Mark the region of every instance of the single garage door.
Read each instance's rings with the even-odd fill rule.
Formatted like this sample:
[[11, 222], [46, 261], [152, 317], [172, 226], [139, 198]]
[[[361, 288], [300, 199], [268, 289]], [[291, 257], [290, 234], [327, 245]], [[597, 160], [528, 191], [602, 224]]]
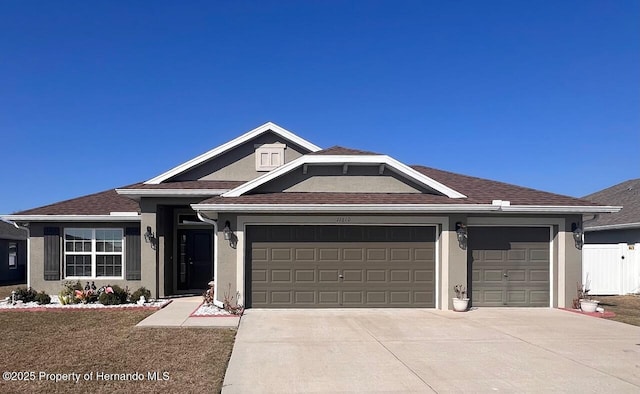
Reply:
[[261, 308], [386, 307], [435, 307], [435, 227], [396, 227], [336, 225], [330, 226], [248, 226], [247, 233], [246, 302], [248, 307]]
[[470, 291], [473, 306], [481, 306], [548, 307], [550, 294], [549, 287], [549, 269], [550, 255], [549, 228], [501, 227], [470, 227], [468, 231], [468, 253], [469, 270], [472, 274], [472, 281]]

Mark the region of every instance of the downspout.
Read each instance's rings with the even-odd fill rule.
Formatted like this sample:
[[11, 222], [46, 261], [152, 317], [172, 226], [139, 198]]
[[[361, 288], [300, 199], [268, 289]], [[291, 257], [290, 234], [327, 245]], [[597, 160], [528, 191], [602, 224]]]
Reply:
[[26, 266], [27, 282], [27, 288], [31, 288], [30, 276], [31, 278], [31, 270], [30, 255], [31, 257], [30, 243], [31, 239], [30, 234], [30, 229], [26, 226], [20, 226], [15, 222], [10, 222], [18, 229], [25, 230], [27, 233], [26, 245], [27, 247]]
[[208, 217], [199, 211], [197, 211], [197, 216], [200, 220], [213, 226], [213, 230], [214, 256], [213, 255], [214, 263], [214, 305], [222, 309], [224, 306], [222, 302], [217, 300], [218, 292], [218, 244], [217, 239], [218, 235], [218, 231], [217, 220], [212, 219]]

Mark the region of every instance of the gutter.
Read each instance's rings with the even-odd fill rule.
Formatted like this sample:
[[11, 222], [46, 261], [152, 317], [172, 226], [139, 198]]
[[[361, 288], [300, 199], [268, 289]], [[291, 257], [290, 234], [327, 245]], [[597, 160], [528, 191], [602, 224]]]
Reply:
[[139, 222], [142, 217], [138, 214], [126, 213], [128, 214], [93, 215], [10, 215], [2, 216], [2, 218], [12, 221], [33, 222], [63, 222], [67, 221], [72, 222], [129, 222], [134, 221]]

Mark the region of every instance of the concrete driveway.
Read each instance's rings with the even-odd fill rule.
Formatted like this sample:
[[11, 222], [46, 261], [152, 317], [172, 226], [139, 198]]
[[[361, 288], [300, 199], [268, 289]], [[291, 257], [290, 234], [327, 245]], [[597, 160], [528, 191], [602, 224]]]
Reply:
[[526, 309], [486, 308], [463, 313], [418, 309], [396, 310], [370, 309], [340, 310], [248, 310], [242, 318], [228, 369], [224, 380], [223, 393], [286, 392], [534, 392], [640, 392], [640, 328], [615, 322], [554, 309]]

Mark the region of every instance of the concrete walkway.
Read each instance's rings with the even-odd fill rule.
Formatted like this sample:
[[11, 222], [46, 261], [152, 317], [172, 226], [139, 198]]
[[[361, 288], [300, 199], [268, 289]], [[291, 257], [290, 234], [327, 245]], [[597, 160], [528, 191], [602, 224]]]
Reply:
[[569, 393], [579, 392], [640, 393], [640, 327], [554, 309], [485, 308], [463, 313], [422, 309], [290, 310], [247, 310], [242, 319], [223, 385], [222, 393], [312, 393], [433, 392], [442, 393], [457, 392], [486, 393], [490, 392]]
[[202, 297], [196, 296], [197, 297], [174, 298], [171, 303], [148, 317], [137, 324], [136, 327], [142, 327], [146, 328], [155, 327], [198, 327], [205, 328], [228, 327], [237, 327], [241, 318], [237, 316], [227, 317], [217, 317], [213, 316], [201, 317], [189, 317], [199, 306], [202, 302]]

